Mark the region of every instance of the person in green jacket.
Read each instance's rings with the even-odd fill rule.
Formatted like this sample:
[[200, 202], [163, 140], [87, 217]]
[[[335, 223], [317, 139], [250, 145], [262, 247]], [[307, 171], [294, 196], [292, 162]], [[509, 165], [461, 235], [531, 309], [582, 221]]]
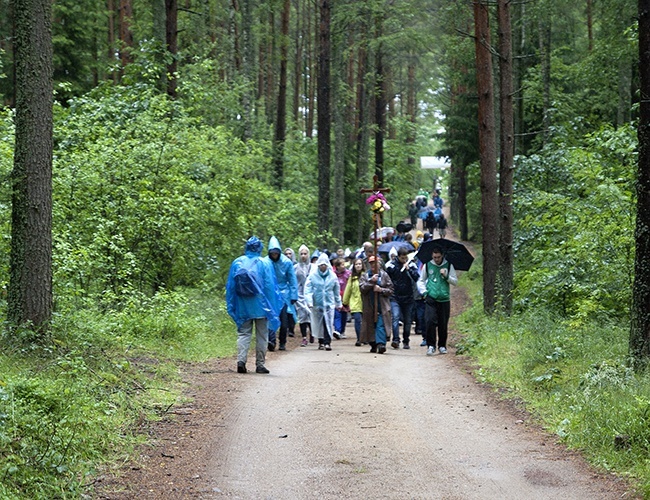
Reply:
[[448, 323], [450, 315], [450, 285], [457, 285], [458, 279], [454, 267], [444, 257], [442, 250], [438, 247], [434, 247], [432, 251], [432, 260], [423, 265], [417, 284], [418, 291], [425, 297], [425, 322], [427, 349], [427, 355], [434, 355], [437, 347], [440, 354], [447, 354]]
[[353, 317], [356, 336], [356, 341], [355, 346], [361, 346], [360, 337], [362, 318], [362, 298], [359, 286], [359, 280], [364, 271], [364, 264], [363, 259], [359, 258], [354, 260], [351, 274], [344, 292], [343, 301], [343, 305], [349, 306], [352, 319]]

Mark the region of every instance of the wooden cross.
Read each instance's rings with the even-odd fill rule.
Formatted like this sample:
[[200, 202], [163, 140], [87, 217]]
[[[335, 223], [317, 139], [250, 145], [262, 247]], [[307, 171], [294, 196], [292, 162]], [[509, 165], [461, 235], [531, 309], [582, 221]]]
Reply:
[[[381, 226], [381, 215], [378, 213], [373, 211], [374, 237], [374, 255], [375, 259], [373, 265], [373, 270], [374, 274], [379, 274], [378, 237], [378, 230]], [[378, 176], [374, 174], [373, 181], [373, 188], [361, 188], [359, 193], [389, 193], [391, 188], [384, 188], [380, 187]], [[377, 323], [378, 313], [378, 300], [379, 302], [378, 292], [375, 292], [374, 317], [374, 322]], [[387, 333], [390, 330], [386, 329]]]
[[[381, 226], [381, 216], [379, 213], [373, 212], [374, 234], [374, 253], [375, 257], [374, 270], [375, 274], [378, 274], [379, 270], [378, 265], [378, 254], [377, 250], [378, 246], [377, 241], [378, 241], [377, 234], [378, 230]], [[386, 188], [380, 187], [379, 180], [377, 174], [373, 178], [373, 188], [361, 188], [359, 193], [374, 193], [379, 192], [384, 193], [388, 193], [391, 191], [390, 188]]]

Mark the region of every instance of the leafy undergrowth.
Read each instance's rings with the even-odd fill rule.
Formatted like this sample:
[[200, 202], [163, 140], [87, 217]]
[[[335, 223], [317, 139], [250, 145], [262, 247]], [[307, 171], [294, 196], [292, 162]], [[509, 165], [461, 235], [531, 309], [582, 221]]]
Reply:
[[55, 320], [50, 338], [35, 341], [30, 332], [19, 332], [2, 340], [6, 348], [0, 356], [0, 499], [44, 498], [79, 498], [97, 474], [127, 460], [137, 444], [146, 439], [144, 423], [162, 417], [179, 396], [178, 361], [196, 361], [234, 353], [233, 329], [226, 322], [223, 301], [206, 294], [199, 299], [197, 293], [162, 293], [154, 299], [132, 298], [118, 310], [103, 311], [84, 309], [70, 311]]
[[529, 411], [541, 421], [549, 431], [558, 435], [571, 448], [579, 450], [597, 467], [632, 479], [646, 499], [650, 497], [650, 382], [646, 373], [635, 373], [628, 358], [629, 325], [604, 318], [589, 321], [564, 319], [540, 309], [507, 317], [485, 317], [480, 298], [456, 322], [456, 327], [463, 335], [457, 351], [475, 359], [480, 368], [477, 373], [481, 380], [506, 392], [509, 397], [525, 401]]

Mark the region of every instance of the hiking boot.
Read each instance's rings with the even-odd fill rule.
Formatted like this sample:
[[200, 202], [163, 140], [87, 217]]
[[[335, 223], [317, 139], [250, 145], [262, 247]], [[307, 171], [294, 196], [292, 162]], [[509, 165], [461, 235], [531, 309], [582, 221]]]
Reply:
[[256, 373], [261, 374], [268, 374], [271, 372], [264, 366], [257, 366], [256, 369]]
[[377, 352], [380, 354], [384, 354], [386, 351], [386, 346], [383, 344], [378, 344], [377, 348]]
[[433, 346], [429, 346], [426, 354], [427, 356], [431, 356], [435, 354], [435, 347]]
[[237, 363], [237, 373], [247, 373], [247, 369], [245, 363], [241, 361], [240, 361], [238, 362]]
[[394, 341], [391, 343], [391, 347], [394, 349], [399, 349], [399, 343], [398, 341]]
[[439, 347], [439, 354], [447, 354], [447, 350], [446, 347]]
[[306, 337], [304, 337], [301, 342], [301, 347], [304, 347], [308, 345], [308, 341]]
[[286, 344], [280, 344], [279, 349], [281, 351], [285, 351], [286, 349]]
[[377, 345], [371, 345], [371, 347], [370, 352], [372, 353], [376, 353], [378, 352], [377, 347]]
[[272, 352], [275, 351], [275, 346], [276, 348], [275, 344], [271, 343], [268, 343], [268, 351]]

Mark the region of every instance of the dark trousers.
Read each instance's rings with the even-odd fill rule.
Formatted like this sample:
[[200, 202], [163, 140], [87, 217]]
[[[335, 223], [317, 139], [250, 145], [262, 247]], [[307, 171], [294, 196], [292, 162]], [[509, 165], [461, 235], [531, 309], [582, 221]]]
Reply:
[[448, 334], [448, 323], [450, 316], [450, 302], [439, 302], [427, 297], [425, 301], [425, 313], [426, 335], [427, 346], [431, 346], [436, 347], [436, 339], [438, 348], [446, 346]]
[[[277, 333], [279, 340], [281, 346], [286, 344], [287, 337], [287, 333], [289, 329], [289, 318], [293, 316], [289, 314], [287, 310], [287, 305], [285, 304], [282, 309], [279, 317], [281, 325]], [[269, 331], [269, 343], [275, 345], [276, 343], [276, 332]]]
[[319, 344], [328, 345], [332, 344], [331, 343], [331, 336], [329, 331], [328, 330], [327, 322], [326, 321], [324, 317], [323, 320], [323, 326], [322, 324], [323, 332], [323, 338], [319, 340]]
[[416, 326], [415, 330], [417, 334], [426, 335], [425, 320], [425, 302], [422, 298], [422, 300], [415, 300], [414, 311]]

